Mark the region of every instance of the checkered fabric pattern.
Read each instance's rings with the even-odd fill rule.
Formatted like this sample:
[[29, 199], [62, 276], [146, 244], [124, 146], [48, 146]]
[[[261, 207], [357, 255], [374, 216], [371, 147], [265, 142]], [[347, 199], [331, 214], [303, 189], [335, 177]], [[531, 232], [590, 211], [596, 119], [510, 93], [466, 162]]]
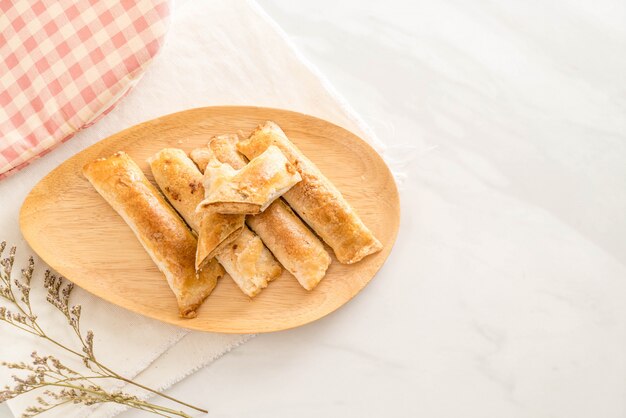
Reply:
[[92, 124], [113, 108], [138, 79], [162, 45], [168, 22], [169, 10], [168, 0], [0, 0], [0, 179], [28, 164], [34, 158], [42, 155], [80, 130]]

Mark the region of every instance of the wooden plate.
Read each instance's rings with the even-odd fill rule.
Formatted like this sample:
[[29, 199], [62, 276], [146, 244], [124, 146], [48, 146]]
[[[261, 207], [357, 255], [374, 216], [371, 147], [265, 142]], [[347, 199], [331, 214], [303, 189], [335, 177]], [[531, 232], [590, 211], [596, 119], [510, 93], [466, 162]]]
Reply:
[[[399, 197], [392, 175], [379, 155], [365, 142], [347, 130], [320, 119], [290, 111], [253, 107], [208, 107], [183, 111], [137, 125], [101, 141], [69, 159], [46, 176], [28, 195], [21, 209], [20, 224], [24, 237], [41, 258], [59, 273], [86, 290], [110, 302], [144, 315], [190, 329], [230, 333], [251, 333], [277, 331], [302, 325], [323, 317], [346, 303], [369, 282], [388, 257], [396, 237], [399, 223]], [[326, 276], [317, 288], [310, 292], [305, 291], [287, 271], [252, 300], [245, 296], [228, 276], [222, 279], [193, 319], [179, 319], [176, 302], [164, 278], [127, 225], [98, 194], [81, 174], [81, 166], [97, 158], [107, 156], [119, 150], [125, 150], [153, 181], [146, 159], [163, 147], [177, 147], [188, 151], [206, 144], [210, 136], [242, 130], [246, 134], [266, 120], [276, 121], [291, 139], [339, 189], [384, 246], [382, 251], [353, 265], [339, 264], [334, 257]]]

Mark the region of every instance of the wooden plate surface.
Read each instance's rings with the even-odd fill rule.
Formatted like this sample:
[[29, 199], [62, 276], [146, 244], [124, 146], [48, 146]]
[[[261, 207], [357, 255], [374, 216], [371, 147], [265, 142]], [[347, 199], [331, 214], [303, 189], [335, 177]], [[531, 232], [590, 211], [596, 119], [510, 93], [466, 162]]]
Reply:
[[[197, 108], [165, 116], [129, 128], [97, 143], [61, 164], [32, 189], [21, 208], [20, 225], [26, 240], [42, 259], [58, 272], [79, 286], [108, 301], [133, 311], [159, 320], [195, 330], [231, 333], [251, 333], [275, 331], [296, 327], [316, 320], [339, 308], [357, 294], [374, 276], [390, 253], [397, 234], [400, 213], [398, 193], [390, 171], [377, 153], [365, 142], [347, 130], [320, 119], [294, 112], [275, 109], [237, 106]], [[205, 145], [210, 136], [242, 130], [246, 135], [266, 119], [276, 121], [291, 139], [321, 170], [338, 188], [384, 246], [383, 250], [353, 265], [342, 265], [334, 258], [326, 276], [315, 290], [307, 293], [287, 271], [252, 300], [245, 296], [228, 276], [224, 277], [193, 319], [179, 319], [175, 299], [164, 278], [127, 225], [98, 194], [81, 174], [82, 166], [92, 160], [124, 149], [153, 181], [146, 159], [163, 147], [177, 147], [187, 151]]]

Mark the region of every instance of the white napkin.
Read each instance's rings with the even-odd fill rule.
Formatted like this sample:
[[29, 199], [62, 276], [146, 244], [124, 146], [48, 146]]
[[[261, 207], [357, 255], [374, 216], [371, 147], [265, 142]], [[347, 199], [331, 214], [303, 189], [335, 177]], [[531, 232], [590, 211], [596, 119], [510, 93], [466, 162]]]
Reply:
[[[70, 156], [90, 145], [118, 131], [143, 121], [188, 108], [213, 105], [253, 105], [291, 109], [323, 118], [351, 130], [369, 141], [381, 152], [385, 150], [325, 80], [303, 60], [280, 30], [254, 2], [240, 1], [194, 1], [179, 2], [175, 5], [170, 31], [163, 49], [136, 87], [117, 108], [98, 123], [24, 170], [1, 182], [0, 237], [18, 245], [21, 257], [32, 252], [23, 240], [17, 224], [19, 206], [30, 189], [47, 173]], [[83, 304], [83, 321], [96, 332], [96, 353], [104, 363], [122, 374], [159, 389], [168, 387], [250, 337], [190, 332], [133, 314], [92, 296], [81, 289], [75, 289], [72, 301]], [[12, 344], [0, 344], [0, 360], [23, 360], [35, 346], [41, 353], [56, 353], [53, 347], [10, 332], [7, 326], [1, 326], [2, 340]], [[116, 405], [105, 405], [89, 410], [75, 406], [57, 409], [45, 415], [70, 417], [89, 416], [100, 417], [111, 416], [123, 409]], [[51, 331], [65, 340], [72, 341], [60, 316], [49, 312], [44, 303], [36, 303]], [[8, 403], [16, 415], [33, 402], [33, 396], [23, 396]], [[210, 408], [210, 388], [198, 388], [207, 392], [206, 408]], [[6, 380], [6, 374], [0, 374], [0, 384]], [[38, 260], [39, 272], [44, 268], [43, 263]]]

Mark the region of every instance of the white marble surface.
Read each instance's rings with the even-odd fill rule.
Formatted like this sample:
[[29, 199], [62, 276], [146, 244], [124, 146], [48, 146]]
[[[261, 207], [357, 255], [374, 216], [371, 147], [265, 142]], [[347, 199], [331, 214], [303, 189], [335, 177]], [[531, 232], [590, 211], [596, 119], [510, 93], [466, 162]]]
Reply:
[[398, 242], [386, 266], [365, 291], [347, 306], [319, 322], [292, 331], [262, 335], [173, 388], [170, 393], [210, 404], [213, 417], [360, 417], [364, 416], [423, 417], [622, 417], [626, 416], [626, 165], [626, 7], [620, 1], [442, 2], [386, 1], [313, 1], [261, 0], [261, 4], [293, 38], [304, 54], [319, 68], [395, 152], [395, 168], [404, 171], [402, 224]]
[[[260, 0], [261, 4], [292, 37], [301, 50], [328, 78], [390, 147], [392, 168], [401, 173], [403, 219], [396, 248], [375, 280], [350, 304], [316, 323], [295, 330], [259, 336], [173, 388], [167, 393], [210, 406], [212, 417], [453, 417], [614, 418], [626, 416], [626, 126], [626, 3], [619, 1], [397, 1], [317, 1]], [[124, 418], [141, 416], [131, 411]]]
[[618, 1], [474, 1], [315, 1], [261, 0], [261, 4], [293, 38], [304, 54], [325, 74], [397, 155], [396, 164], [407, 174], [402, 185], [403, 220], [398, 242], [386, 266], [361, 295], [337, 312], [313, 324], [292, 331], [262, 335], [173, 388], [170, 393], [195, 401], [208, 401], [213, 417], [453, 417], [614, 418], [626, 416], [626, 77], [626, 3]]

